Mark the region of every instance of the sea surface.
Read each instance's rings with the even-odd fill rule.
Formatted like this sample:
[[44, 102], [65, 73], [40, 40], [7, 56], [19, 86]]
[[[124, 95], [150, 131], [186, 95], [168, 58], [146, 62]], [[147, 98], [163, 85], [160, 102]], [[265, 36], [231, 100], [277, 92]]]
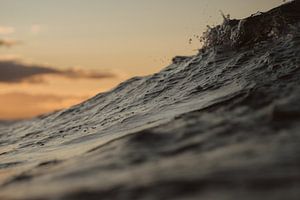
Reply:
[[101, 199], [140, 200], [237, 200], [299, 200], [300, 194], [300, 1], [296, 0], [264, 13], [258, 13], [241, 20], [230, 19], [224, 15], [224, 23], [218, 26], [209, 28], [202, 38], [204, 46], [196, 55], [188, 57], [178, 56], [173, 59], [171, 64], [159, 72], [149, 76], [131, 78], [110, 91], [98, 95], [80, 104], [64, 110], [22, 121], [9, 123], [0, 122], [0, 200], [96, 200]]

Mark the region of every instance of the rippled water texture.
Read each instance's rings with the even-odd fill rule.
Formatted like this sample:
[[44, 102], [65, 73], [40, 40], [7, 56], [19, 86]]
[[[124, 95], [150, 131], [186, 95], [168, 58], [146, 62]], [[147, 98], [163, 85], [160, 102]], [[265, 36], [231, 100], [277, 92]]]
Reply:
[[100, 94], [89, 100], [71, 108], [33, 119], [9, 124], [3, 122], [0, 126], [0, 199], [40, 200], [57, 199], [79, 200], [100, 199], [146, 199], [170, 199], [174, 200], [199, 199], [250, 199], [281, 199], [298, 200], [300, 195], [300, 30], [300, 0], [283, 5], [268, 12], [257, 14], [242, 20], [231, 20], [225, 17], [224, 24], [210, 29], [204, 35], [205, 46], [197, 55], [189, 57], [175, 57], [172, 64], [161, 71], [150, 76], [133, 78], [121, 84], [111, 91]]

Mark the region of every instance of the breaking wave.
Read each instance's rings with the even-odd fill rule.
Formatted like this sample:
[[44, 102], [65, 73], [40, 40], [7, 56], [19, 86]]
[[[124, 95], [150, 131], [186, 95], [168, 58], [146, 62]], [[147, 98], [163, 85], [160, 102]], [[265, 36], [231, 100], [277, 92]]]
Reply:
[[268, 12], [256, 14], [241, 20], [232, 20], [225, 16], [223, 24], [209, 29], [203, 36], [204, 46], [196, 56], [176, 56], [170, 65], [156, 74], [144, 77], [135, 77], [126, 81], [110, 91], [100, 94], [89, 100], [71, 108], [32, 119], [8, 124], [0, 123], [0, 199], [30, 200], [39, 199], [68, 199], [72, 200], [91, 199], [173, 199], [208, 199], [280, 199], [299, 200], [300, 174], [299, 170], [300, 156], [300, 102], [300, 1], [297, 0], [283, 5]]
[[299, 12], [299, 7], [298, 2], [293, 1], [285, 4], [286, 5], [274, 9], [266, 13], [259, 12], [247, 18], [239, 20], [235, 19], [230, 20], [230, 15], [224, 16], [226, 15], [222, 14], [224, 19], [223, 24], [213, 27], [208, 26], [208, 30], [204, 33], [201, 39], [204, 43], [205, 48], [213, 47], [219, 45], [227, 45], [233, 47], [239, 47], [247, 45], [254, 45], [259, 42], [264, 41], [277, 39], [284, 35], [291, 34], [292, 31], [298, 30], [300, 17]]

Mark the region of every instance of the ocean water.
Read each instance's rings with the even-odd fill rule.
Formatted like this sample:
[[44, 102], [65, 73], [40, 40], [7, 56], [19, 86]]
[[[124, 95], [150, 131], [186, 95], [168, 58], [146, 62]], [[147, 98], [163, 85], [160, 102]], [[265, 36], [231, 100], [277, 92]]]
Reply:
[[0, 199], [40, 200], [65, 199], [71, 200], [108, 199], [156, 199], [184, 200], [189, 199], [281, 199], [298, 200], [300, 195], [300, 24], [300, 1], [296, 0], [285, 4], [268, 12], [256, 14], [241, 20], [234, 20], [224, 17], [224, 23], [218, 26], [209, 28], [202, 38], [204, 46], [196, 55], [188, 57], [182, 56], [175, 57], [171, 64], [156, 74], [144, 77], [135, 77], [126, 81], [110, 91], [98, 95], [80, 104], [67, 109], [24, 121], [0, 124]]

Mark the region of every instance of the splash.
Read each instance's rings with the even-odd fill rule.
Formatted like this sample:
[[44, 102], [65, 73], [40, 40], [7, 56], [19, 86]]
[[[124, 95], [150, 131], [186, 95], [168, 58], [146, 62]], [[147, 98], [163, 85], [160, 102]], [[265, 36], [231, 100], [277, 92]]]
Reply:
[[299, 13], [300, 4], [299, 0], [290, 1], [281, 6], [270, 11], [266, 13], [258, 12], [254, 14], [247, 18], [239, 20], [235, 19], [230, 19], [230, 15], [224, 15], [222, 12], [223, 19], [224, 19], [222, 24], [214, 27], [207, 26], [207, 31], [204, 32], [201, 38], [201, 42], [203, 42], [203, 47], [206, 48], [222, 45], [234, 47], [240, 47], [249, 45], [253, 45], [259, 42], [269, 40], [276, 39], [283, 35], [286, 35], [290, 33], [294, 30], [296, 26], [299, 26], [300, 12]]

